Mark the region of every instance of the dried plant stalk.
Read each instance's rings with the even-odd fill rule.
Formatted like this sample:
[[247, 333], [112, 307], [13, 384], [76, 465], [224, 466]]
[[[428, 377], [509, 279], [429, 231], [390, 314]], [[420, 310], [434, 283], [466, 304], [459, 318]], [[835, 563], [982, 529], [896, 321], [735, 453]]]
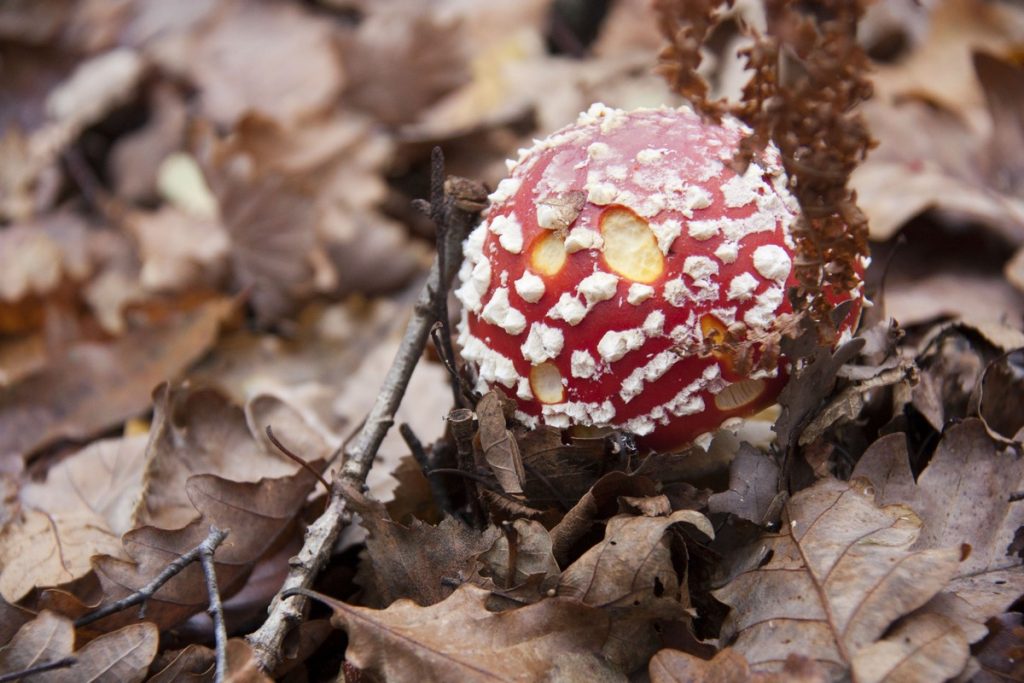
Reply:
[[770, 141], [780, 149], [789, 180], [789, 188], [801, 206], [801, 215], [792, 230], [797, 249], [795, 269], [799, 285], [795, 300], [796, 308], [810, 315], [819, 325], [824, 341], [831, 342], [835, 332], [829, 320], [828, 293], [847, 293], [859, 283], [868, 251], [866, 218], [856, 205], [856, 195], [849, 186], [849, 177], [873, 144], [857, 106], [871, 96], [872, 87], [866, 76], [869, 60], [856, 40], [856, 28], [865, 8], [861, 0], [823, 0], [803, 11], [790, 0], [766, 0], [768, 31], [764, 36], [750, 33], [755, 43], [742, 53], [752, 74], [743, 91], [743, 102], [734, 105], [707, 99], [708, 87], [697, 73], [701, 45], [718, 23], [721, 9], [732, 3], [725, 1], [658, 0], [660, 26], [670, 45], [662, 52], [660, 69], [676, 92], [689, 99], [698, 110], [715, 119], [728, 112], [750, 125], [754, 133], [743, 141], [736, 163], [742, 168]]

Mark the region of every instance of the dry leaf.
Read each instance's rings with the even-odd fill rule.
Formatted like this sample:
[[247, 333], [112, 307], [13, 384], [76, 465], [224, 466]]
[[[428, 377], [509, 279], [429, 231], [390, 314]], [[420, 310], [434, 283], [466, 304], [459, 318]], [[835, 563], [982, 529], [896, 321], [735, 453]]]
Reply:
[[557, 673], [555, 680], [626, 680], [621, 676], [613, 677], [598, 654], [609, 634], [609, 619], [603, 612], [573, 600], [553, 598], [520, 608], [493, 614], [485, 608], [489, 592], [471, 585], [463, 585], [444, 601], [428, 607], [421, 607], [410, 601], [401, 600], [380, 611], [353, 606], [322, 596], [317, 596], [334, 610], [333, 624], [347, 631], [349, 639], [346, 657], [353, 665], [390, 681], [402, 682], [483, 681], [539, 681]]
[[921, 342], [915, 362], [919, 369], [919, 382], [911, 392], [911, 404], [938, 433], [948, 422], [967, 417], [971, 398], [987, 362], [995, 356], [992, 345], [970, 325], [946, 324], [932, 329]]
[[102, 554], [124, 557], [120, 539], [107, 528], [103, 519], [90, 515], [52, 515], [45, 511], [25, 510], [0, 538], [0, 559], [4, 564], [0, 579], [0, 595], [9, 602], [17, 602], [24, 598], [35, 588], [62, 585], [83, 577], [91, 571], [93, 555]]
[[0, 649], [0, 673], [11, 673], [25, 670], [39, 664], [56, 662], [71, 654], [74, 642], [74, 629], [70, 620], [48, 611], [43, 611], [34, 619], [21, 627], [9, 644]]
[[[231, 540], [220, 547], [215, 556], [218, 585], [223, 597], [228, 598], [240, 589], [253, 566], [282, 541], [282, 535], [293, 532], [296, 517], [305, 505], [305, 498], [318, 482], [305, 468], [291, 476], [274, 479], [262, 479], [256, 483], [234, 483], [209, 475], [198, 475], [189, 480], [186, 490], [202, 517], [183, 529], [167, 530], [146, 526], [133, 529], [121, 539], [130, 562], [106, 555], [94, 558], [93, 566], [102, 586], [104, 601], [113, 601], [128, 595], [149, 582], [179, 556], [197, 545], [207, 536], [210, 525], [232, 530]], [[147, 604], [146, 618], [165, 630], [206, 609], [208, 598], [201, 568], [198, 564], [192, 564], [162, 587]], [[94, 623], [91, 628], [106, 630], [135, 620], [138, 613], [130, 609]], [[56, 595], [52, 597], [56, 604], [62, 599]]]
[[411, 123], [422, 111], [466, 81], [470, 76], [465, 57], [458, 17], [438, 10], [437, 6], [413, 2], [398, 3], [373, 3], [366, 7], [369, 11], [357, 28], [342, 35], [340, 41], [347, 77], [345, 97], [358, 107], [373, 113], [380, 121], [393, 125]]
[[[132, 92], [143, 75], [144, 65], [141, 55], [128, 48], [118, 48], [93, 57], [79, 64], [69, 78], [48, 94], [46, 105], [46, 110], [52, 126], [66, 129], [59, 136], [69, 141], [88, 126], [94, 123], [116, 106], [124, 102]], [[53, 131], [47, 131], [48, 136], [58, 135]]]
[[647, 497], [655, 495], [657, 490], [655, 482], [644, 476], [628, 475], [622, 472], [611, 472], [599, 479], [587, 493], [571, 508], [551, 531], [553, 553], [560, 566], [567, 566], [571, 563], [574, 546], [591, 531], [599, 519], [611, 517], [618, 511], [618, 497]]
[[227, 675], [224, 683], [271, 683], [272, 679], [264, 673], [260, 667], [259, 662], [248, 642], [241, 638], [233, 638], [228, 641], [226, 650], [227, 658]]
[[651, 660], [649, 668], [651, 683], [687, 683], [699, 681], [706, 683], [824, 683], [828, 680], [822, 668], [814, 661], [798, 655], [791, 655], [787, 657], [780, 673], [753, 673], [744, 657], [731, 647], [718, 652], [712, 660], [704, 660], [688, 653], [667, 649], [659, 651]]
[[970, 652], [962, 631], [950, 620], [938, 614], [923, 614], [899, 625], [883, 639], [866, 647], [854, 656], [852, 663], [857, 682], [874, 683], [905, 681], [936, 681], [951, 678], [951, 672], [961, 672], [967, 664]]
[[0, 646], [5, 645], [11, 640], [19, 628], [26, 623], [32, 620], [36, 616], [32, 612], [12, 605], [0, 598]]
[[[626, 672], [634, 671], [644, 665], [652, 654], [663, 645], [654, 621], [688, 619], [689, 595], [685, 576], [677, 574], [669, 529], [676, 524], [688, 524], [710, 539], [715, 535], [709, 520], [697, 511], [681, 510], [664, 517], [639, 517], [619, 515], [608, 520], [604, 538], [563, 571], [557, 587], [557, 594], [603, 609], [613, 616], [610, 639], [603, 651], [609, 661]], [[677, 566], [686, 566], [684, 560]]]
[[[211, 526], [231, 530], [228, 539], [215, 554], [218, 584], [225, 599], [240, 588], [254, 565], [281, 543], [283, 534], [290, 532], [317, 480], [312, 473], [282, 456], [271, 453], [253, 435], [244, 414], [213, 390], [169, 390], [163, 386], [157, 393], [156, 414], [147, 446], [143, 492], [131, 518], [136, 526], [122, 537], [123, 551], [93, 558], [93, 568], [102, 586], [104, 601], [117, 600], [146, 584], [169, 564], [204, 540]], [[165, 629], [206, 608], [208, 598], [200, 565], [192, 564], [162, 587], [147, 604], [146, 618]], [[273, 415], [282, 441], [304, 445], [312, 468], [322, 467], [329, 448], [298, 419], [281, 420], [289, 411], [274, 399], [253, 402], [253, 422]], [[96, 629], [107, 630], [135, 620], [138, 613], [127, 610], [97, 622]], [[56, 592], [49, 598], [56, 606], [76, 599]], [[261, 430], [264, 425], [255, 424], [252, 429]], [[319, 450], [308, 446], [319, 442]]]
[[143, 456], [146, 440], [145, 435], [96, 442], [50, 469], [44, 483], [30, 482], [23, 486], [19, 496], [23, 509], [21, 515], [4, 529], [0, 537], [0, 595], [12, 603], [20, 600], [33, 589], [67, 584], [90, 573], [92, 555], [107, 554], [123, 557], [119, 536], [131, 528], [131, 511], [141, 493]]
[[57, 661], [73, 655], [76, 661], [72, 666], [32, 676], [33, 681], [60, 683], [71, 683], [81, 681], [114, 681], [132, 683], [144, 680], [150, 664], [157, 653], [159, 633], [154, 624], [146, 623], [132, 625], [93, 639], [73, 653], [74, 629], [69, 619], [44, 610], [35, 620], [24, 625], [7, 646], [0, 650], [0, 673], [12, 673], [45, 663]]
[[[87, 224], [72, 213], [56, 213], [32, 223], [16, 224], [5, 228], [0, 235], [0, 313], [8, 306], [29, 297], [44, 297], [49, 295], [63, 283], [78, 283], [88, 277], [93, 266], [87, 245]], [[8, 323], [3, 325], [7, 332], [13, 331]]]
[[372, 604], [388, 605], [400, 598], [408, 598], [421, 605], [430, 605], [442, 601], [452, 593], [453, 587], [468, 578], [472, 570], [472, 559], [491, 546], [498, 534], [494, 527], [478, 530], [468, 527], [454, 518], [446, 517], [437, 527], [412, 519], [409, 526], [400, 525], [391, 520], [382, 504], [350, 489], [347, 493], [350, 508], [362, 516], [362, 524], [370, 534], [366, 542], [368, 561], [361, 571], [361, 581], [365, 587], [374, 589]]
[[984, 52], [973, 54], [974, 67], [986, 98], [988, 110], [992, 119], [993, 129], [990, 136], [989, 155], [989, 172], [994, 187], [1012, 196], [1024, 197], [1024, 168], [1020, 158], [1024, 148], [1024, 78], [1024, 68], [1010, 60], [1004, 60]]
[[150, 118], [146, 125], [119, 138], [111, 149], [110, 160], [111, 179], [116, 196], [131, 201], [147, 200], [155, 196], [157, 176], [161, 164], [167, 157], [181, 148], [184, 141], [187, 111], [182, 98], [175, 87], [159, 82], [148, 96]]
[[486, 394], [477, 404], [476, 409], [479, 425], [479, 439], [484, 459], [503, 490], [510, 494], [523, 494], [522, 486], [526, 476], [518, 446], [511, 431], [507, 429], [502, 403], [502, 394], [493, 391]]
[[[1014, 245], [1024, 240], [1021, 224], [1024, 214], [1024, 199], [1019, 159], [1024, 149], [1024, 138], [1019, 117], [1022, 70], [992, 54], [1011, 50], [1005, 35], [1016, 32], [1016, 45], [1024, 44], [1024, 17], [1017, 12], [974, 0], [946, 0], [936, 16], [934, 25], [946, 40], [941, 48], [932, 40], [910, 60], [919, 65], [927, 63], [929, 78], [911, 91], [921, 99], [897, 97], [890, 102], [883, 96], [864, 109], [880, 146], [853, 175], [861, 204], [871, 221], [871, 236], [876, 239], [888, 239], [909, 219], [928, 209], [936, 208], [960, 221], [973, 220], [993, 228]], [[936, 73], [960, 81], [971, 93], [951, 97], [949, 86], [933, 91]], [[888, 73], [911, 73], [903, 66], [880, 73], [884, 84]], [[962, 15], [955, 24], [950, 23], [955, 15]]]
[[233, 136], [215, 141], [207, 130], [201, 147], [205, 173], [219, 201], [222, 219], [231, 239], [231, 254], [234, 276], [239, 286], [253, 287], [253, 304], [267, 321], [291, 310], [295, 300], [316, 292], [330, 292], [340, 295], [355, 291], [371, 294], [391, 291], [404, 284], [420, 269], [423, 251], [409, 244], [405, 230], [377, 210], [389, 190], [381, 175], [392, 153], [391, 141], [372, 128], [372, 123], [352, 111], [309, 122], [301, 133], [291, 132], [270, 120], [253, 115], [242, 120]]
[[[297, 465], [278, 451], [265, 445], [261, 431], [266, 425], [249, 425], [242, 409], [232, 404], [220, 393], [212, 389], [169, 388], [165, 384], [154, 393], [154, 415], [146, 452], [145, 487], [133, 515], [135, 525], [153, 525], [167, 530], [184, 526], [196, 517], [195, 501], [187, 493], [187, 483], [193, 476], [213, 474], [230, 482], [250, 482], [296, 474]], [[296, 438], [317, 440], [307, 429], [297, 432], [304, 424], [298, 418], [290, 431], [275, 423], [277, 435], [286, 445]], [[303, 447], [300, 451], [309, 462], [326, 459], [331, 450], [321, 439], [315, 448]], [[223, 528], [235, 528], [226, 524]]]
[[917, 275], [912, 273], [893, 278], [886, 290], [886, 306], [888, 313], [906, 327], [945, 318], [954, 318], [978, 326], [1018, 321], [1024, 316], [1024, 298], [1002, 275], [962, 270]]
[[[909, 508], [899, 505], [878, 508], [862, 488], [827, 478], [793, 496], [784, 506], [781, 532], [764, 536], [747, 557], [749, 569], [713, 595], [733, 608], [723, 628], [723, 639], [736, 635], [735, 648], [746, 657], [754, 671], [777, 671], [788, 654], [803, 654], [825, 665], [832, 681], [848, 672], [858, 654], [881, 638], [894, 622], [919, 607], [941, 591], [954, 576], [960, 561], [960, 548], [911, 550], [922, 533], [922, 522]], [[958, 667], [945, 670], [946, 678], [961, 672], [964, 662]]]
[[932, 12], [927, 33], [922, 43], [905, 59], [895, 64], [879, 67], [872, 78], [879, 99], [897, 98], [907, 95], [919, 95], [960, 111], [983, 106], [983, 96], [975, 77], [971, 57], [974, 49], [984, 49], [999, 53], [1009, 53], [1024, 42], [1024, 19], [1012, 5], [987, 3], [982, 0], [941, 0]]
[[1024, 680], [1024, 621], [1024, 617], [1019, 613], [1008, 613], [991, 619], [986, 624], [990, 634], [979, 646], [975, 652], [981, 671], [972, 678], [973, 683], [995, 683]]
[[492, 546], [477, 557], [477, 576], [473, 578], [477, 585], [526, 602], [534, 602], [556, 588], [561, 573], [553, 555], [551, 538], [544, 526], [535, 520], [518, 519], [504, 525], [502, 534], [496, 538]]
[[741, 518], [763, 526], [776, 519], [784, 499], [784, 494], [779, 491], [779, 466], [772, 457], [757, 450], [747, 444], [743, 444], [730, 465], [729, 480], [729, 491], [712, 494], [708, 500], [708, 509], [713, 513], [731, 513]]
[[149, 622], [127, 626], [114, 632], [102, 635], [90, 641], [72, 654], [78, 661], [71, 667], [40, 675], [37, 680], [58, 683], [78, 683], [82, 681], [115, 681], [129, 683], [143, 681], [147, 676], [149, 666], [157, 653], [159, 641], [159, 630]]
[[223, 125], [230, 126], [251, 110], [260, 112], [290, 126], [298, 125], [302, 119], [327, 107], [338, 94], [343, 83], [343, 71], [332, 41], [330, 25], [297, 6], [288, 4], [231, 2], [209, 29], [195, 36], [195, 44], [189, 54], [189, 73], [200, 89], [204, 114]]
[[948, 586], [924, 609], [937, 611], [953, 620], [972, 643], [985, 635], [984, 620], [1002, 614], [1024, 591], [1024, 569], [1018, 557], [1009, 551], [1018, 529], [1024, 524], [1024, 509], [1010, 497], [1024, 487], [1024, 461], [1010, 453], [1000, 453], [978, 419], [970, 419], [947, 429], [928, 466], [920, 475], [915, 486], [910, 470], [905, 439], [900, 435], [892, 435], [879, 440], [864, 454], [853, 475], [872, 481], [880, 505], [898, 501], [918, 511], [923, 526], [914, 548], [921, 550], [965, 546], [965, 558], [958, 564]]
[[652, 683], [681, 683], [693, 681], [704, 681], [708, 683], [749, 683], [753, 676], [744, 657], [735, 650], [727, 648], [716, 654], [712, 660], [703, 660], [693, 655], [675, 650], [665, 649], [658, 652], [652, 658], [649, 665], [649, 673]]
[[131, 514], [136, 500], [141, 494], [144, 453], [147, 437], [143, 434], [114, 439], [98, 440], [50, 468], [44, 482], [28, 482], [21, 488], [20, 499], [26, 507], [44, 509], [51, 514], [75, 515], [87, 511], [103, 520], [113, 535], [119, 536], [131, 528]]
[[[803, 431], [822, 407], [822, 403], [831, 392], [841, 367], [858, 355], [866, 343], [865, 339], [855, 338], [833, 350], [817, 343], [818, 337], [816, 327], [805, 317], [799, 336], [795, 338], [783, 337], [781, 343], [782, 352], [789, 358], [803, 359], [802, 364], [793, 369], [790, 379], [779, 395], [778, 402], [783, 407], [774, 427], [779, 445], [787, 451], [797, 443]], [[841, 306], [832, 314], [841, 321], [845, 315]]]
[[218, 222], [191, 216], [171, 206], [166, 206], [154, 212], [132, 212], [126, 218], [126, 227], [137, 241], [142, 267], [139, 276], [141, 285], [149, 291], [178, 291], [193, 287], [213, 286], [217, 284], [225, 269], [229, 246], [228, 236]]
[[174, 683], [178, 681], [183, 681], [189, 683], [205, 683], [212, 679], [214, 660], [214, 653], [207, 647], [200, 645], [192, 644], [177, 652], [162, 652], [160, 657], [153, 665], [154, 674], [148, 679], [148, 683]]
[[139, 54], [129, 48], [120, 47], [74, 63], [75, 70], [65, 80], [46, 94], [41, 120], [28, 135], [22, 134], [18, 126], [8, 128], [0, 138], [0, 147], [4, 152], [4, 162], [0, 167], [0, 216], [21, 220], [29, 218], [41, 208], [45, 208], [55, 200], [58, 183], [54, 167], [63, 151], [89, 126], [95, 123], [114, 107], [124, 102], [134, 91], [143, 74], [144, 64]]
[[109, 344], [87, 343], [76, 345], [42, 371], [0, 391], [0, 457], [25, 456], [58, 439], [85, 439], [145, 410], [149, 404], [151, 390], [161, 382], [176, 376], [204, 353], [215, 341], [221, 323], [235, 311], [235, 303], [229, 299], [212, 299], [192, 310], [175, 315], [163, 325], [133, 331]]
[[230, 239], [230, 257], [234, 278], [239, 288], [250, 290], [250, 301], [264, 324], [292, 312], [295, 300], [313, 292], [313, 268], [309, 258], [314, 246], [315, 225], [312, 221], [313, 204], [311, 195], [300, 186], [299, 181], [275, 174], [262, 177], [228, 177], [212, 183], [220, 205], [222, 218]]
[[981, 376], [978, 387], [977, 412], [990, 436], [1007, 444], [1024, 442], [1024, 422], [1020, 413], [1014, 406], [1015, 402], [1008, 397], [1024, 395], [1024, 374], [1022, 366], [1024, 359], [1024, 349], [1019, 349], [1002, 355], [988, 365]]

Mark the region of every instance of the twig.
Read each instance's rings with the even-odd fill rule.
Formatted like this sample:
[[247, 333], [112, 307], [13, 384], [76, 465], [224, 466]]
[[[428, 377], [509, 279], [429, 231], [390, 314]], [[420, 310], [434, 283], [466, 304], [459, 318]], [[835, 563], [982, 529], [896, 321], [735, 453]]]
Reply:
[[[445, 172], [444, 157], [440, 147], [435, 146], [431, 152], [430, 216], [435, 225], [436, 232], [437, 260], [441, 272], [446, 272], [448, 259], [447, 254], [451, 227], [447, 222], [445, 212]], [[440, 332], [433, 338], [438, 342], [444, 363], [452, 371], [456, 369], [455, 354], [452, 346], [448, 304], [448, 282], [442, 280], [434, 293], [435, 325], [440, 325]], [[457, 372], [454, 372], [452, 386], [453, 406], [458, 407], [462, 404], [461, 386]]]
[[362, 487], [381, 443], [394, 420], [394, 415], [403, 397], [413, 370], [425, 347], [437, 308], [435, 297], [446, 290], [461, 261], [461, 243], [485, 206], [486, 190], [479, 184], [468, 180], [450, 179], [444, 186], [443, 207], [439, 214], [445, 237], [443, 266], [436, 260], [418, 299], [398, 351], [373, 407], [355, 439], [345, 449], [345, 460], [331, 487], [331, 494], [324, 512], [307, 528], [302, 549], [289, 562], [289, 573], [270, 607], [268, 617], [261, 627], [247, 638], [262, 669], [270, 673], [280, 664], [283, 641], [290, 629], [302, 620], [305, 600], [296, 589], [308, 589], [327, 562], [340, 532], [350, 518], [343, 492], [346, 486]]
[[402, 423], [399, 427], [400, 433], [428, 482], [431, 493], [438, 510], [445, 514], [451, 510], [451, 504], [445, 487], [440, 480], [429, 476], [433, 468], [433, 464], [430, 460], [422, 443], [407, 423]]
[[20, 679], [54, 670], [68, 668], [77, 663], [77, 659], [73, 657], [65, 657], [65, 658], [52, 662], [37, 665], [20, 671], [10, 672], [0, 675], [0, 683], [6, 683], [19, 680]]
[[458, 394], [458, 398], [454, 401], [454, 406], [459, 407], [465, 405], [474, 405], [479, 398], [463, 377], [459, 373], [453, 358], [446, 357], [443, 340], [448, 339], [450, 346], [450, 333], [439, 320], [432, 328], [430, 335], [439, 356], [448, 373], [450, 383], [454, 391]]
[[[200, 545], [200, 557], [205, 578], [209, 600], [208, 612], [213, 620], [215, 647], [215, 683], [223, 683], [227, 674], [227, 636], [223, 608], [217, 583], [214, 559], [215, 546]], [[225, 537], [228, 532], [222, 532], [215, 527], [211, 527], [211, 533], [222, 533]]]
[[207, 552], [212, 554], [228, 535], [228, 531], [223, 531], [212, 526], [208, 536], [198, 545], [179, 557], [169, 565], [149, 583], [130, 595], [83, 616], [75, 621], [74, 626], [78, 628], [85, 626], [137, 604], [143, 604], [140, 614], [140, 619], [144, 614], [144, 603], [151, 598], [165, 583], [185, 569], [190, 564], [201, 558], [202, 554]]
[[330, 493], [330, 486], [326, 480], [304, 459], [299, 456], [286, 447], [274, 434], [270, 425], [266, 425], [265, 431], [268, 438], [271, 442], [279, 451], [292, 460], [314, 475], [324, 487], [327, 492]]

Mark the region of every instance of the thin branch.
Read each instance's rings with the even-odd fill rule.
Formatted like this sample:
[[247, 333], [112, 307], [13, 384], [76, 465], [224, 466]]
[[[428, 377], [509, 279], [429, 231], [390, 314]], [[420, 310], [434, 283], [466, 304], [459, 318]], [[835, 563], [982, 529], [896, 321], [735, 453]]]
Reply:
[[[437, 260], [441, 272], [446, 272], [449, 257], [447, 256], [451, 227], [446, 220], [445, 207], [445, 170], [444, 157], [440, 147], [435, 146], [432, 150], [431, 163], [430, 216], [435, 225], [436, 232]], [[441, 355], [446, 366], [452, 371], [456, 368], [455, 354], [452, 346], [448, 304], [448, 282], [441, 280], [433, 297], [435, 320], [435, 325], [440, 325], [441, 331], [433, 337], [439, 344]], [[462, 402], [462, 389], [457, 372], [453, 372], [454, 380], [451, 385], [453, 397], [453, 405], [458, 408]]]
[[330, 486], [326, 480], [304, 459], [286, 447], [274, 434], [270, 425], [268, 424], [265, 429], [266, 435], [271, 442], [279, 451], [292, 460], [314, 475], [324, 487], [327, 492], [330, 493]]
[[[203, 545], [200, 548], [200, 557], [205, 578], [209, 601], [208, 612], [213, 620], [215, 643], [215, 683], [223, 683], [227, 674], [227, 637], [223, 607], [217, 583], [214, 555], [217, 546]], [[221, 532], [215, 527], [211, 527], [211, 533], [222, 533], [225, 537], [228, 532]]]
[[[78, 628], [90, 624], [135, 605], [144, 604], [167, 582], [182, 571], [190, 564], [200, 559], [204, 551], [212, 554], [227, 536], [228, 532], [211, 527], [208, 536], [198, 545], [179, 557], [162, 571], [150, 582], [132, 594], [81, 617], [75, 621], [74, 626]], [[144, 608], [140, 612], [140, 619], [143, 615]]]
[[435, 297], [446, 291], [461, 261], [461, 243], [485, 206], [486, 190], [478, 183], [461, 179], [450, 179], [445, 183], [442, 209], [431, 206], [432, 215], [436, 210], [444, 227], [443, 259], [436, 260], [416, 303], [399, 349], [373, 407], [355, 438], [344, 450], [345, 460], [331, 487], [331, 494], [324, 512], [307, 528], [302, 549], [290, 561], [289, 573], [270, 607], [268, 617], [259, 629], [246, 637], [263, 670], [271, 673], [281, 661], [282, 644], [288, 632], [303, 619], [305, 600], [296, 589], [308, 589], [327, 562], [339, 534], [350, 518], [343, 492], [346, 486], [362, 487], [381, 443], [394, 421], [394, 415], [404, 395], [414, 368], [423, 352], [438, 310]]
[[73, 657], [66, 657], [56, 661], [38, 665], [32, 667], [24, 670], [7, 673], [0, 675], [0, 683], [7, 683], [50, 671], [68, 668], [77, 663], [77, 659]]
[[453, 402], [456, 407], [475, 404], [479, 397], [459, 373], [455, 363], [454, 357], [447, 358], [443, 340], [447, 338], [450, 348], [450, 333], [442, 323], [439, 321], [434, 323], [430, 335], [441, 361], [448, 373], [451, 386], [458, 396]]

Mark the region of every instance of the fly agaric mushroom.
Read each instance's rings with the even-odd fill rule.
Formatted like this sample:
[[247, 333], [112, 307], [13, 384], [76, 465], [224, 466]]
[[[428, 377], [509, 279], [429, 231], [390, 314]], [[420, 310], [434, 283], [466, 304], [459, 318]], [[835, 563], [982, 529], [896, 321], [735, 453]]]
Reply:
[[[778, 321], [793, 311], [786, 290], [796, 284], [792, 266], [794, 247], [789, 231], [800, 209], [788, 189], [777, 149], [769, 147], [740, 175], [729, 166], [747, 129], [735, 119], [725, 118], [721, 125], [705, 122], [692, 110], [663, 108], [625, 112], [596, 104], [575, 123], [522, 151], [492, 195], [487, 219], [468, 237], [457, 296], [464, 306], [458, 337], [464, 359], [476, 368], [480, 391], [500, 384], [516, 397], [519, 418], [528, 425], [616, 427], [635, 433], [651, 448], [670, 448], [685, 444], [735, 418], [751, 415], [774, 402], [786, 380], [767, 342], [781, 335]], [[749, 363], [715, 349], [715, 342], [728, 338], [745, 342]], [[832, 300], [855, 299], [845, 330], [848, 334], [859, 315], [862, 286]]]

